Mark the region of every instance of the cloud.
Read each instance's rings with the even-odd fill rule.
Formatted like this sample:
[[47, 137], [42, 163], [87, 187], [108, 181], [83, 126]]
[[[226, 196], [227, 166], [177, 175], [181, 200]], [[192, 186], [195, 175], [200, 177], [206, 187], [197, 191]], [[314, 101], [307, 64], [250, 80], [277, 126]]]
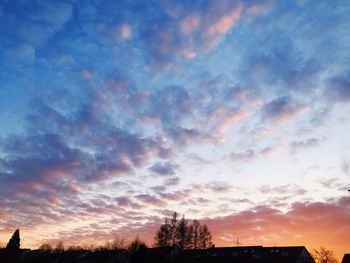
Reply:
[[[222, 217], [198, 218], [201, 222], [206, 223], [213, 234], [216, 246], [229, 246], [236, 241], [237, 235], [244, 246], [257, 245], [272, 246], [277, 245], [281, 246], [304, 245], [310, 250], [316, 247], [323, 246], [335, 251], [339, 255], [343, 255], [347, 250], [347, 237], [350, 233], [350, 229], [348, 223], [350, 216], [350, 201], [349, 197], [342, 197], [332, 202], [296, 202], [292, 203], [288, 210], [284, 212], [278, 209], [272, 208], [268, 206], [258, 206]], [[141, 216], [138, 214], [129, 214], [129, 219], [133, 219], [133, 223], [123, 225], [118, 231], [120, 233], [126, 232], [131, 233], [143, 233], [143, 238], [151, 244], [155, 233], [161, 223], [163, 218], [170, 215], [172, 211], [164, 210], [160, 216]], [[94, 240], [94, 243], [107, 240], [114, 232], [98, 231], [98, 227], [95, 231], [85, 231], [80, 228], [73, 231], [62, 231], [57, 238], [69, 240], [70, 243], [79, 242], [83, 240]], [[154, 205], [154, 198], [148, 195], [140, 195], [140, 198]], [[116, 224], [113, 220], [112, 224], [103, 224], [104, 231], [107, 226], [112, 226]], [[207, 200], [198, 198], [197, 202], [206, 204]], [[325, 232], [330, 234], [325, 236]]]
[[302, 149], [305, 149], [319, 146], [320, 144], [320, 140], [316, 138], [309, 138], [309, 139], [302, 141], [294, 141], [290, 143], [290, 150], [292, 154], [293, 154]]
[[0, 205], [1, 209], [6, 212], [3, 218], [7, 220], [7, 226], [17, 225], [18, 227], [29, 228], [45, 222], [60, 222], [64, 218], [59, 218], [58, 214], [52, 212], [61, 206], [65, 201], [75, 197], [81, 192], [81, 185], [77, 183], [79, 181], [80, 163], [84, 155], [79, 150], [68, 147], [60, 136], [49, 134], [45, 134], [25, 137], [13, 137], [5, 142], [2, 146], [2, 150], [4, 155], [0, 160], [0, 186], [2, 198]]
[[[32, 45], [37, 49], [46, 45], [47, 41], [55, 35], [58, 31], [62, 29], [72, 16], [73, 8], [71, 4], [59, 1], [38, 1], [26, 2], [15, 1], [10, 3], [6, 3], [3, 7], [6, 12], [4, 12], [5, 20], [8, 20], [14, 17], [16, 17], [15, 23], [8, 23], [6, 33], [7, 42], [15, 43], [19, 39], [23, 42]], [[8, 48], [10, 46], [4, 45]], [[22, 11], [26, 9], [26, 12]]]
[[348, 102], [350, 99], [350, 74], [349, 74], [342, 76], [343, 75], [332, 77], [329, 81], [329, 83], [326, 89], [325, 95], [327, 99], [332, 101], [335, 102]]
[[271, 156], [279, 154], [282, 152], [283, 148], [282, 144], [277, 144], [275, 145], [266, 147], [261, 150], [260, 153], [261, 154], [264, 156]]
[[119, 197], [115, 198], [115, 201], [117, 201], [119, 207], [123, 207], [128, 208], [138, 209], [142, 208], [142, 205], [139, 204], [133, 201], [129, 198], [124, 196]]
[[184, 146], [194, 142], [199, 143], [206, 143], [218, 141], [219, 140], [211, 135], [212, 134], [202, 132], [196, 129], [178, 127], [174, 127], [165, 129], [165, 133], [168, 137], [170, 139], [176, 144], [179, 145], [184, 145]]
[[350, 175], [350, 170], [349, 163], [347, 161], [343, 160], [341, 167], [341, 171], [346, 175]]
[[247, 15], [249, 19], [249, 17], [257, 15], [263, 15], [267, 13], [270, 9], [272, 4], [271, 5], [271, 1], [245, 1], [245, 11], [244, 9], [245, 14], [243, 15]]
[[[350, 229], [347, 223], [350, 217], [350, 197], [342, 197], [333, 203], [321, 202], [296, 202], [292, 204], [289, 210], [285, 212], [265, 206], [261, 206], [224, 217], [205, 220], [213, 234], [216, 237], [215, 241], [217, 245], [228, 245], [235, 241], [237, 236], [246, 245], [255, 245], [257, 244], [270, 246], [277, 245], [293, 245], [301, 243], [310, 249], [321, 246], [325, 246], [341, 255], [346, 251], [346, 236], [350, 234]], [[333, 233], [325, 236], [325, 233]]]
[[308, 108], [305, 104], [302, 104], [292, 100], [290, 97], [279, 97], [265, 104], [262, 109], [262, 115], [261, 117], [262, 121], [270, 121], [277, 124], [281, 124], [286, 122], [290, 120], [297, 115], [302, 113], [306, 111]]
[[25, 61], [26, 64], [34, 63], [36, 59], [36, 53], [35, 48], [31, 45], [22, 43], [20, 44], [14, 45], [13, 47], [9, 47], [5, 52], [6, 57], [11, 60], [18, 61]]
[[167, 203], [163, 200], [158, 198], [155, 196], [147, 194], [142, 194], [135, 196], [135, 198], [147, 204], [150, 204], [156, 206], [166, 206]]
[[164, 181], [164, 185], [167, 186], [172, 186], [177, 185], [179, 184], [181, 180], [180, 177], [174, 177], [167, 179]]
[[182, 33], [187, 34], [191, 34], [195, 32], [199, 27], [201, 22], [201, 18], [199, 14], [197, 13], [191, 13], [182, 19], [179, 23], [179, 27]]
[[205, 187], [216, 193], [227, 192], [231, 190], [232, 188], [232, 186], [225, 182], [215, 181], [213, 182], [209, 182], [209, 183], [205, 185]]
[[126, 23], [121, 24], [118, 28], [118, 30], [119, 36], [123, 39], [127, 39], [131, 38], [132, 34], [132, 29], [130, 25]]
[[79, 167], [79, 162], [82, 154], [79, 150], [68, 147], [64, 142], [60, 136], [52, 134], [45, 134], [26, 137], [25, 138], [14, 136], [3, 144], [2, 150], [7, 156], [1, 159], [3, 179], [8, 183], [18, 184], [35, 183], [39, 184], [43, 182], [50, 185], [50, 181], [59, 179], [64, 174], [70, 175], [75, 173]]
[[[205, 2], [201, 5], [196, 5], [192, 3], [179, 3], [175, 1], [168, 1], [160, 4], [162, 11], [151, 21], [142, 25], [142, 30], [145, 42], [145, 46], [149, 51], [150, 55], [149, 59], [152, 65], [159, 69], [173, 67], [173, 62], [179, 59], [193, 59], [200, 55], [209, 53], [215, 49], [232, 29], [240, 22], [242, 13], [245, 5], [244, 1], [209, 1]], [[260, 3], [250, 3], [246, 6], [251, 10], [249, 17], [260, 15], [263, 12], [254, 12], [262, 9]]]
[[191, 112], [193, 106], [193, 102], [188, 91], [184, 87], [180, 86], [167, 86], [151, 94], [150, 99], [153, 103], [148, 106], [147, 115], [154, 117], [159, 119], [164, 126], [167, 126], [174, 123], [178, 123], [182, 121], [184, 117], [189, 117], [187, 113]]
[[[214, 10], [216, 9], [217, 13], [217, 17], [209, 17], [209, 21], [205, 29], [203, 34], [204, 44], [204, 50], [209, 51], [216, 46], [219, 42], [221, 37], [231, 30], [239, 20], [240, 18], [243, 7], [240, 1], [236, 3], [232, 6], [230, 2], [220, 2], [213, 5]], [[214, 13], [215, 15], [215, 10]]]
[[218, 132], [219, 130], [221, 133], [225, 133], [230, 130], [231, 125], [235, 123], [245, 119], [249, 117], [251, 114], [247, 112], [242, 111], [238, 111], [230, 114], [225, 115], [221, 123], [218, 128]]
[[188, 193], [187, 193], [184, 191], [175, 191], [177, 192], [167, 193], [161, 193], [159, 194], [162, 199], [172, 201], [180, 201], [184, 200], [188, 198]]
[[166, 176], [172, 175], [176, 174], [176, 172], [179, 166], [177, 164], [169, 162], [165, 162], [161, 163], [162, 162], [157, 162], [148, 169], [152, 172], [159, 175]]
[[240, 162], [251, 161], [257, 158], [257, 157], [254, 150], [252, 149], [247, 149], [246, 151], [242, 152], [234, 152], [229, 155], [230, 159], [234, 162]]
[[276, 194], [280, 196], [294, 196], [292, 197], [303, 195], [307, 193], [307, 191], [301, 187], [295, 184], [290, 184], [292, 185], [284, 185], [273, 187], [272, 187], [268, 185], [261, 185], [263, 186], [259, 187], [259, 191], [264, 194]]
[[[78, 204], [74, 202], [76, 197], [97, 182], [104, 182], [114, 177], [132, 173], [135, 169], [145, 166], [150, 158], [159, 155], [161, 160], [165, 155], [166, 150], [161, 146], [162, 142], [155, 138], [146, 137], [115, 126], [109, 117], [108, 113], [101, 111], [102, 107], [94, 93], [81, 98], [81, 104], [75, 105], [68, 103], [71, 98], [71, 93], [64, 93], [62, 97], [56, 96], [50, 105], [45, 102], [45, 96], [40, 100], [34, 100], [31, 111], [27, 116], [28, 125], [25, 134], [10, 136], [1, 142], [2, 155], [0, 157], [0, 187], [3, 200], [0, 204], [1, 209], [6, 211], [7, 226], [14, 225], [29, 227], [46, 222], [61, 221], [70, 216], [70, 209], [65, 211], [61, 208], [67, 206], [75, 208]], [[115, 199], [120, 207], [140, 208], [137, 203], [121, 199]], [[92, 213], [96, 213], [99, 208], [91, 204], [84, 208]], [[111, 208], [107, 206], [98, 211], [108, 212]], [[33, 213], [30, 209], [39, 215], [43, 215], [27, 217]], [[61, 103], [61, 107], [56, 106]]]

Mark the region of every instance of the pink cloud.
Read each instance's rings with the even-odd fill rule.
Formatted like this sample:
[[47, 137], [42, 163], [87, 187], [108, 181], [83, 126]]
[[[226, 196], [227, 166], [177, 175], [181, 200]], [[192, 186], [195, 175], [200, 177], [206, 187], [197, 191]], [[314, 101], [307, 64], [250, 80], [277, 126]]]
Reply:
[[297, 202], [292, 205], [289, 211], [285, 213], [280, 210], [264, 206], [256, 207], [249, 211], [244, 211], [224, 217], [205, 220], [214, 235], [216, 245], [221, 246], [233, 245], [238, 235], [243, 245], [265, 245], [269, 246], [278, 245], [304, 245], [311, 249], [323, 246], [335, 251], [340, 255], [348, 250], [348, 238], [350, 235], [350, 228], [349, 224], [350, 216], [350, 197], [344, 197], [333, 203], [311, 202]]
[[247, 112], [243, 111], [239, 111], [225, 117], [225, 118], [221, 124], [219, 125], [218, 130], [219, 132], [224, 133], [228, 132], [231, 127], [231, 125], [235, 123], [245, 119], [249, 117], [251, 114]]
[[182, 57], [186, 58], [187, 59], [192, 59], [196, 57], [197, 55], [197, 53], [191, 48], [188, 47], [180, 49], [180, 51], [179, 51]]
[[124, 24], [119, 25], [118, 30], [119, 37], [123, 39], [129, 39], [132, 35], [132, 29], [130, 25], [126, 23], [122, 23]]
[[270, 7], [270, 3], [266, 1], [258, 1], [258, 2], [253, 4], [246, 7], [245, 12], [247, 17], [249, 18], [256, 15], [263, 15], [267, 13], [269, 11]]
[[235, 9], [228, 14], [221, 17], [215, 22], [206, 29], [205, 34], [205, 35], [211, 37], [209, 36], [221, 35], [226, 34], [235, 24], [239, 19], [241, 14], [242, 8], [240, 5], [239, 7]]
[[272, 156], [280, 154], [283, 150], [283, 145], [281, 144], [277, 144], [275, 145], [263, 148], [260, 153], [265, 156]]
[[80, 71], [80, 73], [81, 77], [85, 79], [86, 80], [90, 80], [94, 79], [95, 75], [95, 73], [86, 69], [84, 69]]
[[179, 26], [182, 33], [186, 34], [190, 34], [197, 30], [200, 25], [201, 21], [201, 17], [197, 13], [194, 13], [190, 14], [180, 21]]
[[229, 12], [217, 17], [217, 19], [213, 22], [208, 25], [206, 29], [203, 33], [204, 45], [205, 51], [209, 51], [217, 45], [221, 38], [223, 36], [231, 30], [239, 20], [241, 16], [242, 8], [243, 10], [242, 4], [239, 4], [231, 10]]

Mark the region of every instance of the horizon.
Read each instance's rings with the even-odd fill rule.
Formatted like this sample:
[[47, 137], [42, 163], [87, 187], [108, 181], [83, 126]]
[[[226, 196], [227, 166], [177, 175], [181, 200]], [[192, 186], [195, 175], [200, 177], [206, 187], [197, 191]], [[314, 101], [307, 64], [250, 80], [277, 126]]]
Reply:
[[24, 246], [35, 248], [44, 243], [55, 243], [61, 240], [68, 244], [104, 243], [117, 234], [129, 234], [131, 240], [137, 236], [151, 245], [159, 225], [175, 211], [191, 220], [196, 219], [208, 225], [217, 246], [235, 245], [237, 237], [245, 245], [279, 246], [302, 245], [311, 251], [322, 246], [335, 252], [339, 258], [350, 251], [350, 143], [349, 135], [350, 125], [350, 4], [340, 0], [328, 1], [304, 0], [289, 1], [265, 0], [200, 1], [152, 0], [143, 2], [84, 0], [5, 0], [0, 3], [0, 123], [0, 242], [6, 244], [15, 229], [20, 228]]

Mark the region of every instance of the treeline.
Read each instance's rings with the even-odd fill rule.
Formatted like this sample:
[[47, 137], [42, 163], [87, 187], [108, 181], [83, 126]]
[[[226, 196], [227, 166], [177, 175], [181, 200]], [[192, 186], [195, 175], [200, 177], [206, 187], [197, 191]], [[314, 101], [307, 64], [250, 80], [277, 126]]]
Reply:
[[93, 244], [86, 246], [79, 246], [75, 245], [65, 246], [61, 240], [54, 246], [48, 243], [43, 244], [37, 249], [52, 252], [75, 251], [81, 250], [98, 251], [122, 250], [126, 250], [131, 254], [143, 249], [147, 248], [146, 243], [138, 237], [137, 235], [135, 239], [128, 243], [124, 235], [114, 235], [113, 239], [107, 242], [103, 245], [96, 246]]
[[[180, 218], [178, 213], [174, 212], [171, 218], [165, 218], [164, 223], [161, 225], [154, 238], [154, 247], [159, 248], [163, 247], [176, 246], [181, 249], [203, 249], [213, 247], [212, 236], [206, 224], [202, 224], [197, 220], [192, 220], [192, 223], [183, 216]], [[94, 251], [127, 249], [130, 253], [134, 253], [147, 247], [144, 241], [140, 240], [138, 236], [128, 244], [124, 235], [115, 235], [112, 240], [103, 245], [98, 246], [90, 245], [86, 247], [78, 246], [71, 246], [65, 247], [64, 243], [61, 241], [54, 246], [48, 243], [43, 244], [37, 249], [58, 253], [67, 250], [87, 250]], [[20, 249], [20, 238], [19, 229], [17, 229], [7, 244], [5, 249], [11, 254], [16, 254]]]
[[203, 249], [208, 248], [214, 246], [212, 242], [212, 235], [209, 230], [206, 224], [202, 224], [197, 220], [193, 220], [191, 224], [183, 215], [179, 220], [179, 213], [174, 212], [171, 218], [166, 218], [164, 222], [160, 227], [155, 236], [154, 241], [154, 246], [156, 247], [177, 246], [181, 249]]

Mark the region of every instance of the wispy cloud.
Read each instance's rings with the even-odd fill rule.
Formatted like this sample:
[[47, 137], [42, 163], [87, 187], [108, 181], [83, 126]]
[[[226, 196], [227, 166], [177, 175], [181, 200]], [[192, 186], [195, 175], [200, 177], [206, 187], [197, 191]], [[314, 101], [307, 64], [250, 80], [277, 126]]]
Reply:
[[319, 146], [320, 142], [320, 140], [316, 138], [309, 138], [309, 139], [302, 141], [295, 141], [291, 142], [290, 146], [290, 150], [292, 154], [294, 154], [298, 151], [302, 149], [305, 149]]

